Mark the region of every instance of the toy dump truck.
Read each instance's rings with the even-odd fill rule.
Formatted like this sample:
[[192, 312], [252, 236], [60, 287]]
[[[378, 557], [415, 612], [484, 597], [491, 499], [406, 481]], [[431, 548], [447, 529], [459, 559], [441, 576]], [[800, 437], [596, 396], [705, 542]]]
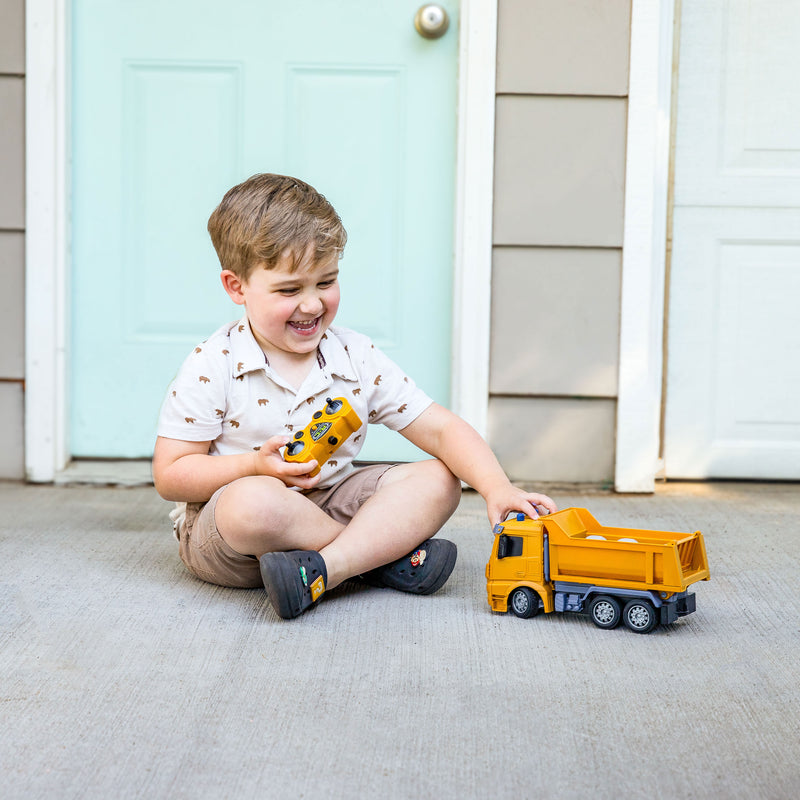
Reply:
[[584, 508], [569, 508], [534, 520], [521, 515], [495, 526], [492, 553], [486, 568], [488, 602], [493, 611], [510, 612], [521, 618], [533, 617], [542, 607], [545, 612], [577, 612], [587, 614], [599, 628], [612, 629], [622, 623], [635, 633], [648, 633], [660, 624], [668, 624], [695, 611], [695, 595], [687, 590], [692, 583], [710, 578], [703, 536], [698, 530], [692, 534], [633, 529], [604, 527]]

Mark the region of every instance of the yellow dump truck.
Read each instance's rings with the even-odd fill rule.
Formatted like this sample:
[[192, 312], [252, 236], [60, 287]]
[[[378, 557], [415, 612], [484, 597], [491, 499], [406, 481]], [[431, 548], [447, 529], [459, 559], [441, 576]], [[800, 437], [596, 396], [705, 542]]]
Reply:
[[545, 612], [577, 612], [587, 614], [599, 628], [612, 629], [622, 623], [635, 633], [648, 633], [660, 624], [668, 624], [695, 611], [695, 595], [687, 590], [694, 582], [710, 579], [702, 532], [683, 533], [604, 527], [584, 508], [569, 508], [534, 520], [522, 515], [495, 526], [492, 553], [486, 568], [488, 603], [495, 612], [510, 611], [520, 618], [533, 617], [542, 607]]

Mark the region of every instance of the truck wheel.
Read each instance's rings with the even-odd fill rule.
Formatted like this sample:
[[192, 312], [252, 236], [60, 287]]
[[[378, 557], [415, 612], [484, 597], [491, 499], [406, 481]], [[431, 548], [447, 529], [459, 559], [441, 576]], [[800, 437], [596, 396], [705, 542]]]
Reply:
[[589, 606], [589, 614], [592, 621], [597, 627], [604, 629], [612, 629], [617, 627], [622, 620], [622, 615], [620, 603], [614, 597], [601, 595], [593, 598]]
[[519, 587], [511, 592], [508, 606], [514, 615], [520, 618], [526, 619], [535, 616], [539, 610], [539, 598], [537, 594], [527, 587]]
[[626, 604], [623, 613], [623, 620], [626, 627], [633, 632], [645, 634], [651, 632], [658, 624], [658, 617], [655, 609], [651, 603], [645, 600], [633, 599]]

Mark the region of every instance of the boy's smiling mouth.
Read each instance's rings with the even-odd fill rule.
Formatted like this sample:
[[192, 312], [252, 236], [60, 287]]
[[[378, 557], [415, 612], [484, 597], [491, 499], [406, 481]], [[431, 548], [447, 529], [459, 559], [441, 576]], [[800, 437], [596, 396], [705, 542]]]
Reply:
[[315, 333], [321, 320], [321, 317], [317, 317], [313, 319], [301, 321], [295, 320], [289, 321], [288, 324], [292, 329], [298, 333], [305, 335]]

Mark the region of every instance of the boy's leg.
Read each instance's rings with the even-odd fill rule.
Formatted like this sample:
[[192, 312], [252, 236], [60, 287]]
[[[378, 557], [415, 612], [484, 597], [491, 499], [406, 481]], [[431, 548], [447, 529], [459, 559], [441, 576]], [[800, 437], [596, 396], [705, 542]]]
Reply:
[[348, 578], [364, 573], [400, 558], [437, 533], [458, 506], [461, 494], [460, 483], [441, 461], [434, 460], [397, 465], [383, 474], [374, 495], [365, 502], [349, 523], [320, 551], [327, 568], [327, 587], [332, 588]]
[[288, 490], [280, 480], [267, 477], [242, 478], [229, 485], [217, 500], [215, 515], [216, 524], [222, 538], [237, 552], [258, 557], [268, 552], [295, 550], [317, 550], [324, 557], [328, 573], [327, 586], [331, 588], [346, 580], [401, 557], [438, 532], [457, 507], [460, 499], [460, 483], [439, 460], [394, 465], [382, 475], [376, 493], [365, 502], [347, 525], [337, 522], [299, 492]]
[[[323, 591], [334, 587], [350, 577], [363, 574], [402, 558], [438, 532], [457, 507], [461, 496], [460, 483], [440, 460], [397, 465], [383, 473], [372, 496], [367, 499], [347, 524], [337, 522], [302, 494], [289, 490], [279, 480], [268, 478], [244, 478], [229, 484], [216, 501], [215, 517], [216, 527], [226, 544], [236, 552], [259, 557], [261, 572], [270, 601], [281, 617], [293, 617], [305, 610]], [[402, 575], [384, 576], [386, 584], [409, 591], [432, 592], [448, 578], [455, 559], [455, 547], [450, 543], [436, 541], [439, 546], [428, 557], [422, 571], [427, 574], [420, 584], [411, 588], [397, 579], [408, 579], [403, 559]]]
[[350, 577], [372, 572], [377, 567], [379, 584], [407, 591], [426, 594], [437, 590], [448, 578], [455, 562], [456, 549], [452, 542], [434, 539], [423, 548], [418, 547], [437, 532], [457, 507], [460, 497], [460, 484], [441, 461], [431, 461], [399, 465], [383, 473], [372, 496], [366, 499], [350, 520], [330, 542], [319, 551], [299, 550], [266, 553], [260, 557], [260, 568], [265, 588], [274, 609], [282, 618], [294, 618], [312, 606], [324, 592]]
[[215, 515], [217, 529], [227, 544], [237, 552], [258, 557], [267, 552], [293, 550], [321, 550], [338, 536], [344, 526], [334, 520], [302, 494], [287, 488], [280, 480], [269, 477], [250, 477], [240, 479], [228, 485], [217, 500]]

